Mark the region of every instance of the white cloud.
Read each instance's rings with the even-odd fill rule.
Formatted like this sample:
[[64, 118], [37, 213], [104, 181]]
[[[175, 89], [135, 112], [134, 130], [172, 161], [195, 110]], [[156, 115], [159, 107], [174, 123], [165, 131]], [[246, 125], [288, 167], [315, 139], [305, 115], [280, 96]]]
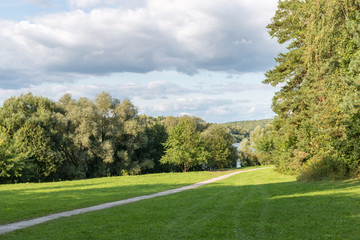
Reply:
[[189, 94], [195, 91], [189, 88], [185, 88], [178, 85], [179, 84], [172, 83], [165, 81], [155, 81], [147, 84], [131, 83], [123, 84], [119, 84], [115, 86], [109, 86], [109, 89], [116, 94], [131, 97], [139, 97], [143, 99], [167, 99], [169, 95], [173, 96]]
[[254, 113], [256, 109], [257, 108], [253, 107], [249, 109], [248, 112], [249, 113]]
[[68, 0], [69, 5], [74, 8], [89, 8], [99, 6], [104, 1], [100, 0]]
[[23, 1], [33, 4], [38, 5], [43, 7], [48, 5], [50, 2], [49, 0], [23, 0]]
[[[29, 21], [16, 22], [0, 21], [0, 39], [2, 60], [0, 60], [0, 88], [19, 88], [43, 82], [66, 81], [77, 79], [79, 75], [101, 75], [119, 72], [137, 72], [142, 73], [152, 71], [175, 70], [189, 74], [194, 74], [200, 70], [238, 72], [263, 71], [272, 66], [274, 56], [278, 50], [275, 42], [267, 37], [265, 26], [273, 13], [272, 9], [276, 4], [276, 0], [251, 1], [247, 0], [210, 0], [205, 3], [199, 0], [176, 0], [170, 1], [148, 0], [135, 4], [130, 0], [109, 0], [105, 1], [91, 0], [68, 1], [70, 5], [78, 9], [68, 12], [38, 16]], [[88, 12], [80, 9], [91, 8]], [[31, 0], [41, 4], [41, 0]]]
[[111, 7], [128, 8], [132, 9], [134, 8], [143, 7], [146, 1], [142, 0], [137, 0], [133, 1], [125, 0], [67, 0], [67, 1], [69, 5], [72, 9], [85, 9], [102, 8]]
[[165, 114], [174, 115], [178, 116], [185, 112], [189, 115], [194, 115], [203, 117], [204, 113], [212, 109], [227, 105], [232, 105], [234, 100], [228, 99], [214, 99], [203, 97], [197, 97], [191, 98], [193, 97], [183, 98], [182, 97], [163, 103], [164, 102], [159, 102], [153, 105], [144, 106], [145, 111], [154, 113], [154, 115], [161, 115]]
[[270, 98], [265, 101], [257, 101], [260, 96], [256, 98], [243, 96], [245, 94], [237, 94], [233, 92], [226, 92], [216, 95], [210, 95], [205, 91], [195, 87], [187, 86], [181, 83], [177, 84], [167, 81], [151, 81], [147, 83], [140, 83], [138, 82], [110, 85], [100, 83], [104, 81], [87, 83], [85, 80], [77, 83], [57, 84], [44, 84], [33, 86], [26, 88], [8, 90], [0, 89], [0, 106], [4, 100], [12, 96], [18, 96], [23, 93], [31, 92], [35, 95], [47, 97], [55, 101], [66, 93], [70, 93], [75, 99], [82, 97], [86, 97], [93, 99], [95, 95], [103, 91], [108, 91], [112, 96], [121, 100], [125, 98], [130, 98], [133, 103], [138, 107], [140, 113], [153, 116], [168, 115], [179, 116], [185, 113], [188, 115], [198, 116], [209, 122], [224, 122], [231, 121], [270, 118], [274, 115], [270, 109], [271, 102]]

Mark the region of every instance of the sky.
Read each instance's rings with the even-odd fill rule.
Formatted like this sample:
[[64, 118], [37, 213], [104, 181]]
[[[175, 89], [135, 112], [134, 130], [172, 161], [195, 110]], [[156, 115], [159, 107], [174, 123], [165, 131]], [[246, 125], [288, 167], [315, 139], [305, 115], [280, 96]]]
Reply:
[[35, 95], [47, 97], [55, 101], [68, 92], [76, 99], [83, 97], [93, 99], [95, 95], [104, 91], [121, 100], [128, 98], [138, 107], [139, 113], [154, 116], [180, 116], [184, 114], [201, 117], [207, 122], [220, 123], [233, 121], [271, 118], [275, 115], [271, 110], [272, 97], [279, 89], [261, 83], [265, 78], [264, 73], [275, 66], [275, 58], [284, 48], [268, 35], [266, 27], [275, 13], [278, 0], [71, 0], [0, 0], [0, 105], [11, 96], [17, 96], [30, 92]]

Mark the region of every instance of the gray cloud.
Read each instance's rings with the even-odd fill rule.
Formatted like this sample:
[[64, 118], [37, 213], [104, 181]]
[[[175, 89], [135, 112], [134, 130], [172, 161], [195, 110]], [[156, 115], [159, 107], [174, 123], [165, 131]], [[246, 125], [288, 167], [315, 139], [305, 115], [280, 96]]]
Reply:
[[129, 9], [135, 9], [144, 6], [146, 1], [144, 0], [128, 1], [130, 0], [67, 0], [69, 6], [73, 9], [89, 9], [96, 8], [115, 7], [119, 7]]
[[[265, 71], [274, 64], [273, 58], [279, 50], [277, 44], [267, 36], [265, 27], [276, 8], [276, 0], [257, 1], [243, 0], [210, 0], [205, 3], [199, 0], [164, 1], [148, 0], [133, 5], [131, 0], [110, 0], [106, 1], [90, 0], [68, 1], [71, 6], [78, 9], [97, 7], [88, 11], [78, 10], [62, 13], [39, 16], [29, 21], [14, 22], [0, 21], [1, 32], [0, 37], [2, 60], [0, 60], [0, 88], [20, 88], [46, 81], [51, 82], [71, 81], [82, 75], [101, 75], [119, 72], [132, 72], [143, 73], [153, 71], [174, 70], [188, 74], [195, 74], [202, 69], [211, 71], [240, 72]], [[41, 4], [47, 2], [42, 0], [27, 0]]]
[[23, 0], [23, 1], [33, 4], [38, 5], [43, 7], [46, 6], [50, 4], [50, 1], [48, 0]]
[[230, 99], [212, 99], [205, 97], [188, 97], [186, 98], [178, 98], [173, 101], [166, 102], [157, 104], [150, 106], [150, 105], [143, 107], [144, 111], [152, 113], [156, 116], [165, 114], [177, 116], [184, 114], [198, 116], [202, 117], [206, 111], [216, 108], [224, 106], [228, 106], [233, 105], [234, 101]]
[[245, 84], [239, 81], [231, 81], [231, 82], [224, 84], [216, 84], [212, 86], [212, 92], [213, 94], [217, 94], [233, 92], [241, 92], [255, 90], [266, 90], [273, 91], [276, 89], [275, 88], [269, 85], [261, 84]]
[[[248, 98], [231, 91], [225, 91], [216, 96], [212, 95], [208, 95], [207, 90], [203, 90], [166, 81], [155, 81], [145, 84], [136, 82], [112, 85], [107, 85], [98, 83], [86, 84], [75, 83], [71, 84], [43, 84], [27, 88], [15, 89], [0, 89], [0, 104], [9, 97], [13, 96], [17, 96], [22, 93], [31, 92], [36, 95], [48, 97], [56, 101], [66, 93], [70, 93], [75, 99], [86, 96], [91, 99], [97, 94], [103, 91], [110, 92], [111, 95], [121, 100], [125, 98], [130, 98], [139, 109], [140, 113], [155, 116], [168, 115], [178, 116], [185, 114], [198, 116], [209, 122], [223, 122], [239, 120], [243, 120], [267, 118], [273, 117], [273, 113], [270, 109], [271, 102], [269, 99], [263, 103], [257, 101], [252, 98]], [[213, 88], [208, 91], [215, 91]]]
[[154, 81], [156, 82], [151, 82], [145, 85], [138, 84], [132, 83], [125, 84], [121, 84], [112, 87], [112, 91], [117, 95], [125, 96], [130, 97], [139, 97], [143, 99], [168, 99], [169, 95], [175, 96], [186, 95], [194, 92], [194, 89], [186, 88], [180, 86], [176, 84], [164, 81]]
[[219, 98], [217, 99], [212, 99], [205, 97], [200, 97], [196, 98], [179, 98], [174, 101], [164, 103], [160, 103], [152, 105], [140, 106], [141, 112], [154, 116], [160, 116], [165, 115], [178, 116], [186, 114], [186, 115], [197, 116], [202, 118], [209, 122], [219, 123], [232, 121], [258, 119], [271, 118], [275, 115], [270, 109], [269, 104], [255, 104], [248, 100]]

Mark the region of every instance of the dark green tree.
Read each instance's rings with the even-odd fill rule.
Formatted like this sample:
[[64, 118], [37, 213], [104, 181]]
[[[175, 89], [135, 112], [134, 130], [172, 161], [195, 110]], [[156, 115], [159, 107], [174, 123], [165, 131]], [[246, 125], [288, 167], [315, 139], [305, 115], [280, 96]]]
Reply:
[[60, 148], [64, 141], [63, 134], [61, 130], [63, 127], [60, 120], [64, 113], [62, 109], [57, 107], [54, 102], [46, 98], [33, 96], [30, 92], [28, 94], [10, 98], [6, 100], [0, 110], [0, 126], [2, 130], [2, 135], [6, 134], [4, 144], [8, 146], [4, 153], [6, 157], [1, 161], [7, 161], [11, 160], [15, 163], [13, 176], [11, 177], [12, 181], [44, 181], [56, 178], [57, 167], [64, 161], [64, 156]]

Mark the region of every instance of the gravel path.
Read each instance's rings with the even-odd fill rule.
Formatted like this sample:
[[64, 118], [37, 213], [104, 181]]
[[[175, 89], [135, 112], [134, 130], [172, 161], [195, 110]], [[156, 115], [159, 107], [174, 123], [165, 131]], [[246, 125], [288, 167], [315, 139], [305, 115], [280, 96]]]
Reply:
[[100, 210], [113, 207], [135, 202], [142, 200], [168, 195], [188, 190], [197, 188], [201, 186], [205, 185], [221, 180], [225, 179], [232, 176], [240, 173], [259, 170], [269, 168], [271, 167], [264, 167], [266, 168], [261, 168], [246, 170], [242, 170], [234, 172], [221, 176], [187, 186], [182, 187], [174, 189], [168, 190], [153, 194], [135, 197], [123, 200], [93, 206], [79, 209], [52, 214], [42, 217], [9, 224], [4, 225], [0, 225], [0, 235], [6, 233], [10, 232], [42, 223], [62, 217], [67, 217], [83, 213]]

